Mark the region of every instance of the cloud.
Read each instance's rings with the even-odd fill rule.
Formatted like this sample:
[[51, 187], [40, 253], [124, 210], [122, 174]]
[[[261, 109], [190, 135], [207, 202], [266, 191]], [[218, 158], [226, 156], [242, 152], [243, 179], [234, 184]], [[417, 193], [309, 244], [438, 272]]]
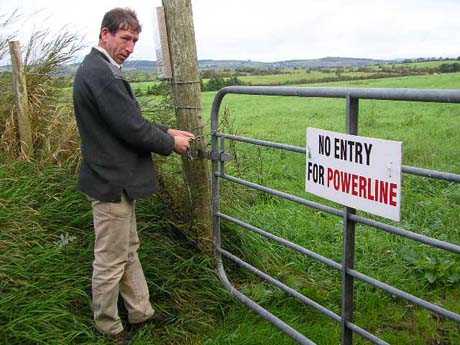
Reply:
[[[281, 1], [261, 0], [192, 0], [198, 54], [200, 59], [246, 59], [268, 61], [336, 56], [379, 58], [385, 59], [411, 57], [460, 56], [460, 22], [457, 15], [460, 11], [460, 1], [456, 0], [322, 0], [285, 0]], [[56, 30], [68, 23], [74, 30], [86, 36], [88, 44], [96, 44], [100, 22], [105, 11], [117, 6], [130, 7], [136, 10], [143, 25], [143, 30], [133, 58], [154, 59], [154, 8], [162, 4], [160, 0], [147, 1], [139, 0], [124, 1], [112, 0], [80, 0], [76, 2], [35, 0], [19, 0], [12, 2], [2, 0], [2, 10], [18, 6], [29, 12], [42, 8], [49, 18], [44, 23], [43, 18], [32, 18], [22, 29], [24, 38], [32, 25], [39, 28], [41, 24]]]

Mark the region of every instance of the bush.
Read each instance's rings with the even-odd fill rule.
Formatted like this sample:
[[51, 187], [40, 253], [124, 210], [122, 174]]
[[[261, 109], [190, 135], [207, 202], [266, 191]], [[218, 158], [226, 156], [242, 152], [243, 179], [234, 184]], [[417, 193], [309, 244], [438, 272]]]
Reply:
[[216, 91], [222, 88], [227, 86], [238, 85], [243, 85], [243, 83], [238, 77], [234, 76], [226, 79], [221, 77], [215, 76], [214, 75], [207, 83], [203, 83], [202, 90], [203, 91]]
[[450, 73], [459, 72], [460, 70], [460, 63], [456, 63], [444, 63], [439, 66], [439, 72], [442, 73]]

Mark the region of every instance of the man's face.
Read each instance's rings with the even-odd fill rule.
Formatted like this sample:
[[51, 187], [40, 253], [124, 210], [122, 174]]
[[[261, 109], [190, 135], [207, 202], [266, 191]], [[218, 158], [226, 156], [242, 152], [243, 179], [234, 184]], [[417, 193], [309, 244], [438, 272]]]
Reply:
[[101, 44], [102, 46], [118, 64], [122, 64], [129, 56], [134, 50], [134, 47], [139, 37], [139, 33], [134, 31], [130, 30], [119, 29], [116, 33], [111, 34], [107, 28], [102, 28], [101, 33]]

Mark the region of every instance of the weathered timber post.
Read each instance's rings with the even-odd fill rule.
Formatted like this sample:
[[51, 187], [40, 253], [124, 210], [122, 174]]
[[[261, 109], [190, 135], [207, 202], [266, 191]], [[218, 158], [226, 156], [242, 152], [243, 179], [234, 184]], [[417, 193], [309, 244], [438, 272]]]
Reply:
[[[200, 83], [194, 30], [191, 0], [163, 0], [167, 30], [172, 73], [172, 84], [176, 113], [177, 124], [178, 128], [193, 132], [197, 137], [203, 135], [203, 127]], [[200, 247], [204, 252], [212, 253], [212, 230], [211, 207], [211, 197], [209, 179], [209, 165], [204, 155], [199, 156], [190, 161], [183, 158], [183, 167], [185, 174], [185, 182], [190, 190], [194, 223], [192, 229]], [[207, 147], [205, 138], [201, 137], [194, 144], [194, 151], [205, 152]]]
[[13, 86], [13, 90], [15, 94], [16, 106], [17, 113], [16, 120], [19, 134], [20, 146], [20, 157], [27, 159], [32, 158], [33, 154], [32, 131], [29, 116], [28, 98], [26, 84], [26, 80], [21, 55], [20, 45], [19, 41], [9, 41], [9, 47], [12, 64]]

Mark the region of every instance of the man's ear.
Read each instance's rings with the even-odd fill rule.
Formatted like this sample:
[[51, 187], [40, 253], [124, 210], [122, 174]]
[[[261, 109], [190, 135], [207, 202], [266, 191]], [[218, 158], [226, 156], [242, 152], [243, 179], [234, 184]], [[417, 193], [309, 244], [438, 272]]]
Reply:
[[108, 36], [106, 35], [111, 33], [110, 32], [108, 29], [109, 28], [103, 27], [100, 32], [100, 39], [104, 41], [104, 38]]

